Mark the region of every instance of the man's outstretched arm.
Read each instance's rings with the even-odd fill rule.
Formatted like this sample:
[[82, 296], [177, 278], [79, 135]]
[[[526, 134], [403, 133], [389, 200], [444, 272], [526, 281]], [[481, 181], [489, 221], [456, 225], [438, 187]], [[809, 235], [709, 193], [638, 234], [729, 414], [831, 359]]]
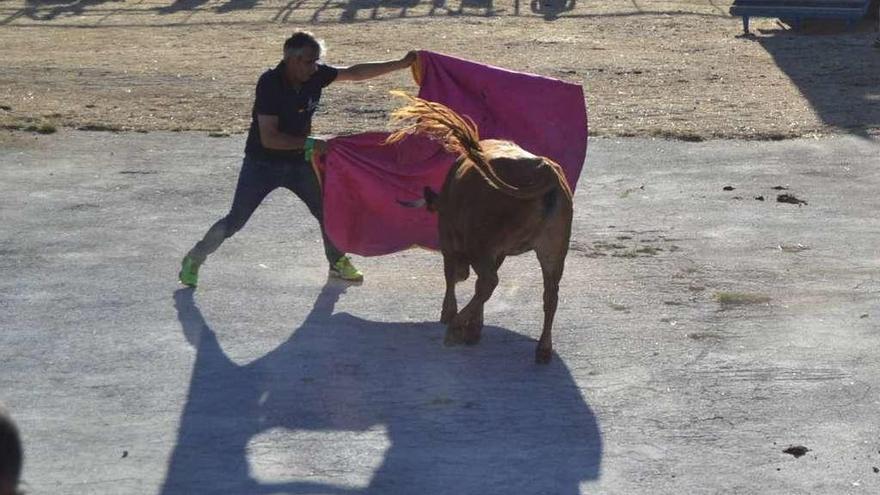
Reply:
[[356, 64], [349, 67], [339, 67], [337, 76], [335, 81], [360, 81], [380, 76], [394, 71], [409, 68], [416, 60], [416, 51], [409, 51], [402, 59], [380, 62], [372, 62]]

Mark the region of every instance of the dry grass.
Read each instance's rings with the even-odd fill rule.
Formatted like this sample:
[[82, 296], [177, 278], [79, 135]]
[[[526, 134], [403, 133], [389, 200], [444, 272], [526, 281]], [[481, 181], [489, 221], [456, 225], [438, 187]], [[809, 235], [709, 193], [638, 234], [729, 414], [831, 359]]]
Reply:
[[720, 292], [715, 294], [715, 299], [724, 307], [762, 304], [766, 304], [770, 302], [771, 298], [765, 295], [752, 293], [734, 292]]

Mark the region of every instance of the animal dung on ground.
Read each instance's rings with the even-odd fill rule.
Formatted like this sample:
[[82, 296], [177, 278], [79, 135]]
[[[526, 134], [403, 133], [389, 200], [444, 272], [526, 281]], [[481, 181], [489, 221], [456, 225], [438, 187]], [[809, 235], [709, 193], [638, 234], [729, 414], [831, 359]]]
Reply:
[[783, 450], [782, 452], [794, 456], [795, 458], [799, 458], [811, 450], [804, 446], [792, 446]]
[[787, 203], [799, 205], [804, 204], [802, 205], [807, 205], [807, 202], [798, 198], [793, 195], [789, 194], [781, 194], [777, 196], [777, 202], [783, 203]]

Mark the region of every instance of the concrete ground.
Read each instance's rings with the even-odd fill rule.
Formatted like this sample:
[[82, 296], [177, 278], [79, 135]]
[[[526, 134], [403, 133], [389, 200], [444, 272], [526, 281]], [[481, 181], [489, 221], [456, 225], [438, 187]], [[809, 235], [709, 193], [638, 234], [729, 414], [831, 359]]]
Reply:
[[[690, 493], [837, 494], [880, 492], [880, 274], [880, 145], [854, 137], [776, 142], [675, 142], [635, 139], [593, 139], [576, 196], [575, 225], [554, 333], [556, 356], [548, 367], [532, 363], [542, 318], [540, 273], [533, 255], [509, 259], [487, 310], [483, 341], [475, 347], [443, 347], [439, 312], [443, 289], [441, 261], [436, 253], [414, 250], [380, 258], [355, 258], [368, 279], [358, 287], [327, 281], [317, 226], [301, 203], [285, 190], [273, 193], [244, 230], [227, 242], [204, 266], [198, 290], [182, 289], [176, 281], [179, 258], [229, 206], [244, 137], [213, 138], [187, 133], [124, 134], [65, 132], [50, 136], [12, 135], [0, 153], [0, 397], [19, 423], [26, 449], [25, 488], [32, 494], [675, 494]], [[777, 202], [784, 193], [807, 204]]]

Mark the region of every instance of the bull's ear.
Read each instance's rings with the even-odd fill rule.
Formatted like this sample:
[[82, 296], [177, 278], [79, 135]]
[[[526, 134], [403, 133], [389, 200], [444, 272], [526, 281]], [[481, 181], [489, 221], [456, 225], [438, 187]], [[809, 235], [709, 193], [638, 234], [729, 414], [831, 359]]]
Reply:
[[426, 186], [424, 189], [424, 196], [427, 210], [432, 212], [436, 212], [438, 207], [438, 201], [439, 197], [437, 193], [432, 190], [431, 188]]

